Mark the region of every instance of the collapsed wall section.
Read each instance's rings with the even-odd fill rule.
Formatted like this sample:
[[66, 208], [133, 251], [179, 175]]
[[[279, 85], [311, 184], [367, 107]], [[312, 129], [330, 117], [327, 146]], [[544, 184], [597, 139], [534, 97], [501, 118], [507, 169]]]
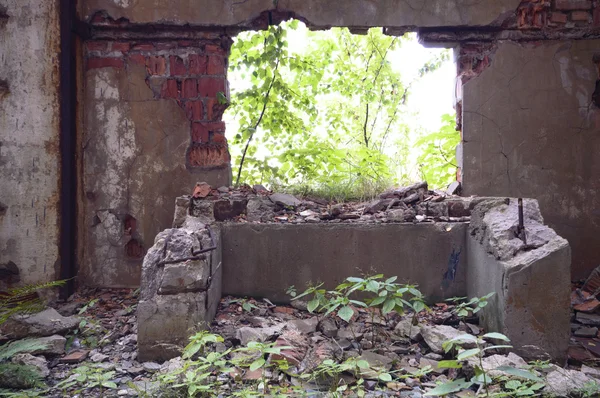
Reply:
[[517, 199], [496, 199], [480, 203], [474, 209], [467, 239], [467, 289], [469, 297], [479, 297], [495, 291], [487, 307], [483, 309], [480, 321], [487, 331], [498, 331], [509, 337], [516, 353], [531, 358], [533, 352], [545, 352], [558, 361], [566, 359], [570, 333], [570, 250], [569, 243], [544, 224], [537, 200], [524, 200], [523, 207], [524, 231], [519, 231], [519, 213]]

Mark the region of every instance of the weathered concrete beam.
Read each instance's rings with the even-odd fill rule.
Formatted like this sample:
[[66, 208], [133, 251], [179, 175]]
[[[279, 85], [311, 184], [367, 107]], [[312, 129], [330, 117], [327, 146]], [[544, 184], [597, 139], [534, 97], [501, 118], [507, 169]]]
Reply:
[[516, 199], [495, 199], [480, 203], [473, 211], [467, 242], [467, 289], [470, 297], [479, 297], [492, 292], [497, 292], [483, 312], [481, 320], [486, 330], [502, 332], [510, 338], [516, 352], [526, 357], [538, 348], [548, 353], [553, 359], [560, 360], [566, 358], [570, 332], [570, 263], [571, 259], [569, 243], [545, 225], [536, 200], [524, 200], [524, 214], [525, 242], [518, 237], [518, 207]]

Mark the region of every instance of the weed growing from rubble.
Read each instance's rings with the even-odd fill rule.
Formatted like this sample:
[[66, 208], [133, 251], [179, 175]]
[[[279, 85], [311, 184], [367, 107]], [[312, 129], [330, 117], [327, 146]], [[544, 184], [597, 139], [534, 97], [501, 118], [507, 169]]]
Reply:
[[[372, 336], [374, 345], [377, 333], [377, 327], [374, 321], [376, 313], [375, 308], [385, 317], [394, 311], [401, 315], [410, 309], [413, 313], [413, 322], [416, 323], [417, 313], [429, 309], [425, 304], [423, 294], [418, 290], [416, 285], [402, 284], [397, 283], [397, 276], [384, 279], [384, 274], [379, 274], [363, 278], [357, 277], [349, 277], [332, 291], [328, 291], [322, 288], [323, 283], [313, 286], [309, 286], [305, 291], [298, 295], [293, 285], [286, 292], [292, 296], [292, 301], [306, 297], [308, 299], [307, 308], [309, 312], [318, 314], [323, 312], [325, 317], [336, 311], [339, 318], [349, 323], [354, 315], [354, 311], [351, 306], [352, 305], [369, 309], [371, 314], [371, 323], [374, 329]], [[366, 297], [363, 301], [352, 299], [353, 295], [359, 294]]]
[[578, 390], [577, 389], [577, 394], [578, 394], [583, 398], [589, 398], [598, 397], [598, 395], [600, 391], [600, 382], [598, 382], [594, 380], [593, 380], [583, 384], [585, 385]]
[[6, 322], [11, 316], [19, 314], [25, 314], [38, 312], [44, 309], [45, 305], [44, 301], [38, 296], [38, 291], [62, 286], [68, 281], [64, 280], [50, 282], [23, 286], [23, 287], [12, 288], [2, 292], [0, 296], [0, 325]]
[[473, 297], [469, 301], [467, 297], [454, 297], [446, 300], [447, 302], [451, 302], [455, 306], [451, 312], [459, 318], [465, 318], [474, 315], [487, 306], [489, 300], [496, 292], [492, 292], [482, 297]]
[[80, 366], [73, 371], [70, 377], [57, 384], [54, 388], [62, 391], [64, 395], [68, 389], [76, 385], [81, 388], [76, 392], [79, 393], [89, 389], [99, 388], [101, 397], [104, 396], [104, 389], [116, 389], [117, 387], [116, 382], [110, 381], [115, 377], [116, 371], [108, 371], [105, 369], [100, 367], [86, 366]]
[[[492, 332], [486, 334], [481, 337], [476, 337], [469, 334], [463, 334], [443, 343], [444, 352], [458, 351], [455, 360], [439, 361], [439, 368], [450, 368], [459, 369], [463, 367], [463, 361], [473, 357], [478, 361], [474, 367], [475, 376], [469, 380], [459, 379], [444, 383], [424, 394], [426, 396], [445, 396], [479, 384], [484, 393], [477, 396], [493, 397], [529, 396], [534, 395], [545, 386], [543, 379], [529, 371], [508, 366], [501, 366], [496, 369], [510, 376], [500, 378], [504, 383], [504, 387], [506, 391], [490, 394], [490, 386], [493, 380], [489, 373], [489, 369], [485, 369], [483, 362], [484, 353], [489, 350], [513, 348], [509, 345], [488, 345], [487, 340], [499, 340], [505, 342], [510, 342], [504, 334]], [[464, 345], [475, 346], [475, 348], [462, 350]], [[513, 376], [521, 380], [513, 380]]]

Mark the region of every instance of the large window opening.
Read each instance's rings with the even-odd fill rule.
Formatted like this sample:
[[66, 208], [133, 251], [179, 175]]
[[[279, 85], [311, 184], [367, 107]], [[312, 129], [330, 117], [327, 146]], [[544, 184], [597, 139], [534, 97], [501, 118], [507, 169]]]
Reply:
[[364, 199], [375, 195], [390, 187], [418, 180], [428, 180], [430, 188], [443, 188], [456, 179], [455, 148], [461, 138], [455, 128], [453, 92], [456, 71], [450, 50], [425, 48], [418, 43], [415, 33], [400, 37], [386, 36], [381, 28], [373, 28], [359, 35], [353, 34], [346, 28], [336, 28], [326, 31], [310, 31], [302, 22], [292, 20], [262, 31], [244, 32], [235, 38], [229, 62], [229, 79], [231, 90], [231, 105], [224, 116], [232, 158], [233, 180], [236, 184], [262, 184], [269, 188], [298, 194], [322, 196], [331, 199]]

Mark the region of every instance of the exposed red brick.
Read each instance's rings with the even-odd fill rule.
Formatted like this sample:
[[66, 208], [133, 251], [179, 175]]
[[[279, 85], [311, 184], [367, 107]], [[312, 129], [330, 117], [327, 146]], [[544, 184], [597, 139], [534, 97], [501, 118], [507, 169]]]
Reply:
[[125, 255], [130, 258], [142, 259], [143, 258], [145, 254], [145, 250], [141, 244], [141, 243], [134, 239], [131, 239], [125, 246]]
[[555, 0], [555, 9], [560, 10], [568, 10], [566, 11], [575, 10], [589, 10], [592, 8], [592, 4], [591, 0]]
[[217, 45], [207, 44], [205, 47], [205, 49], [206, 53], [211, 54], [215, 54], [224, 55], [227, 53], [226, 52], [222, 47]]
[[147, 60], [146, 65], [148, 74], [153, 75], [162, 75], [166, 74], [166, 59], [162, 56], [150, 56]]
[[163, 85], [161, 92], [161, 97], [164, 98], [178, 98], [178, 85], [176, 80], [174, 79], [168, 79]]
[[129, 51], [131, 45], [127, 42], [112, 42], [112, 46], [111, 47], [112, 51], [119, 51], [125, 53]]
[[124, 68], [124, 61], [119, 58], [105, 58], [96, 57], [88, 59], [87, 64], [87, 69], [89, 70], [93, 69], [110, 67], [115, 68]]
[[179, 41], [178, 43], [179, 47], [189, 47], [194, 45], [194, 43], [195, 42], [187, 40], [189, 41]]
[[573, 11], [571, 14], [571, 20], [576, 22], [585, 21], [585, 22], [589, 21], [590, 17], [590, 13], [587, 11]]
[[170, 49], [177, 48], [177, 43], [175, 42], [161, 42], [159, 43], [155, 43], [155, 48], [158, 50], [166, 50]]
[[220, 104], [216, 98], [210, 98], [206, 100], [206, 116], [207, 120], [211, 121], [216, 120], [221, 120], [224, 111], [228, 108], [229, 104]]
[[172, 55], [171, 57], [170, 55], [170, 72], [171, 76], [187, 75], [187, 69], [185, 66], [183, 59], [177, 56]]
[[107, 51], [108, 47], [108, 42], [104, 41], [89, 41], [85, 44], [88, 51]]
[[183, 97], [186, 98], [194, 98], [198, 96], [198, 86], [197, 79], [185, 79], [182, 84], [183, 88]]
[[[225, 128], [225, 122], [217, 122], [215, 123], [193, 123], [192, 128], [192, 141], [196, 143], [207, 143], [210, 141], [210, 137], [219, 134], [223, 135]], [[218, 141], [213, 143], [223, 144], [227, 141]]]
[[203, 55], [195, 54], [190, 54], [188, 58], [189, 60], [189, 73], [196, 75], [202, 75], [207, 73], [207, 56]]
[[140, 43], [135, 45], [130, 49], [133, 51], [153, 51], [154, 49], [154, 44], [150, 43]]
[[593, 26], [595, 27], [599, 27], [600, 25], [600, 7], [597, 6], [594, 10], [593, 13]]
[[568, 17], [566, 13], [558, 12], [552, 12], [550, 17], [550, 21], [554, 23], [559, 23], [563, 24], [567, 22], [567, 19]]
[[128, 59], [132, 62], [136, 63], [137, 64], [146, 66], [146, 57], [140, 54], [132, 54], [128, 56]]
[[224, 57], [220, 55], [210, 55], [207, 67], [207, 75], [225, 75], [225, 64]]
[[189, 119], [193, 121], [198, 121], [203, 119], [203, 105], [202, 101], [198, 100], [194, 101], [186, 101], [185, 106], [186, 114], [188, 118]]
[[224, 133], [218, 132], [214, 132], [210, 135], [209, 139], [211, 143], [215, 144], [226, 145], [227, 143], [227, 141]]
[[208, 143], [209, 141], [209, 130], [207, 125], [203, 123], [193, 123], [192, 128], [192, 141], [196, 143]]
[[206, 167], [210, 168], [217, 167], [224, 167], [229, 165], [230, 157], [229, 152], [226, 146], [220, 146], [209, 144], [204, 144], [200, 145], [193, 145], [188, 151], [187, 157], [188, 165], [191, 167]]
[[198, 85], [198, 90], [201, 97], [212, 97], [216, 98], [219, 91], [225, 93], [225, 78], [213, 78], [205, 77], [198, 80], [199, 84]]

